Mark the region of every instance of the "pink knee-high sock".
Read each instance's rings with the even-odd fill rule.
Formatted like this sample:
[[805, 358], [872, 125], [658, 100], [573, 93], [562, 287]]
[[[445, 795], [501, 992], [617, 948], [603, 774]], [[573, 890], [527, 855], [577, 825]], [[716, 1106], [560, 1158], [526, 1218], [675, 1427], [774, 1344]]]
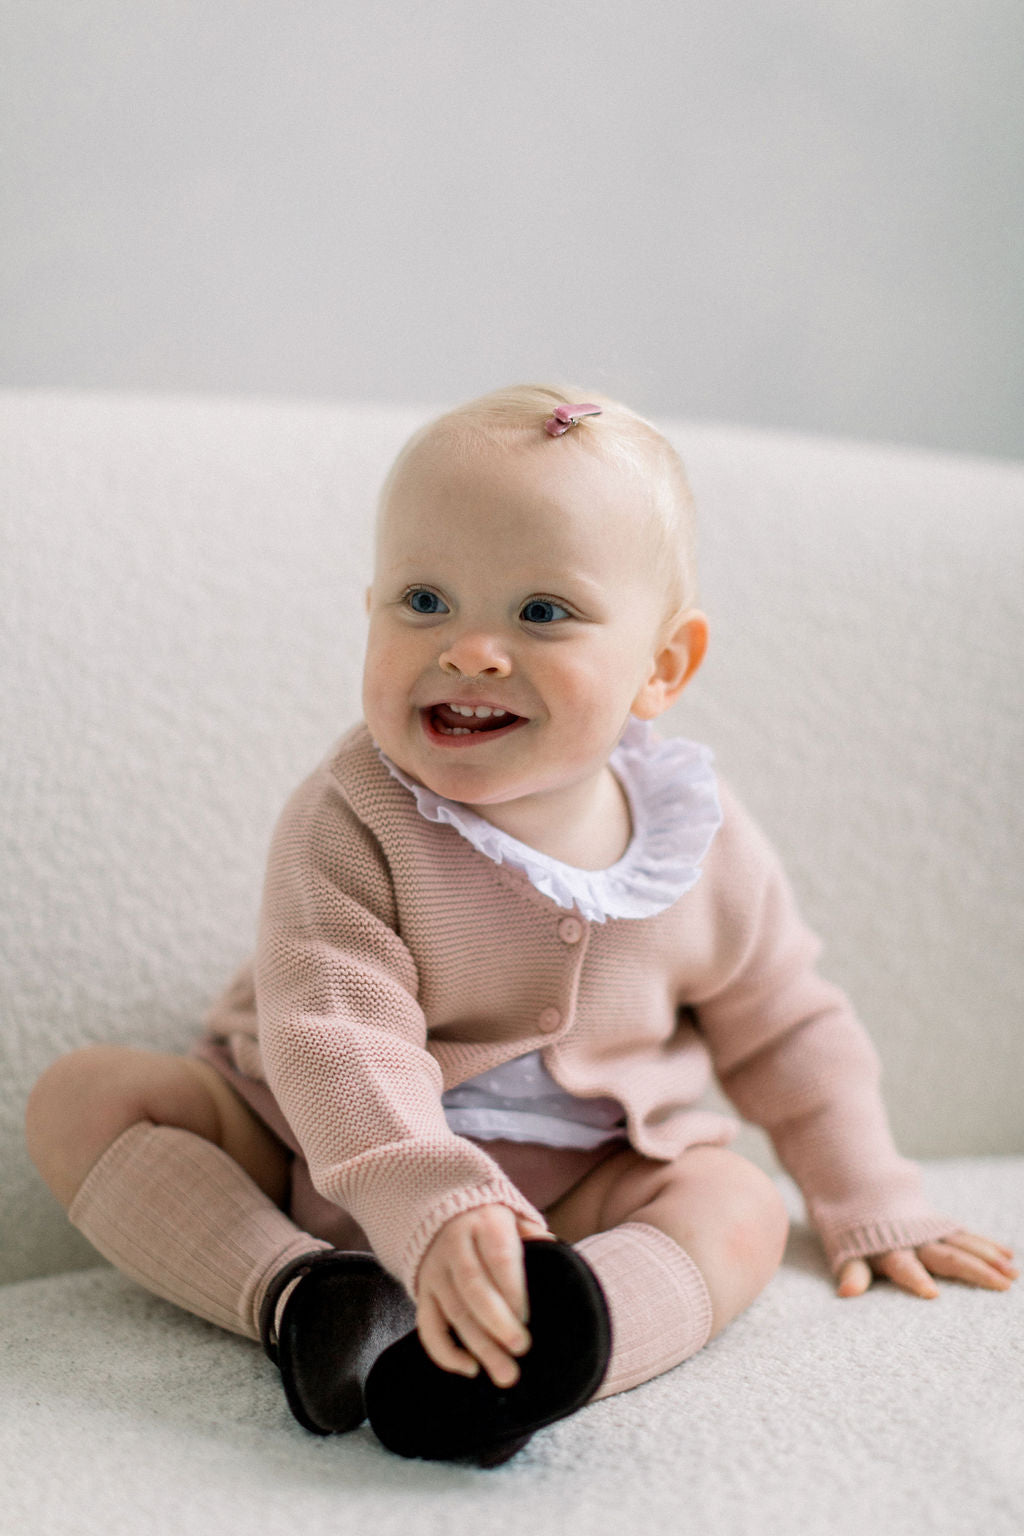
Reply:
[[586, 1238], [573, 1245], [593, 1269], [605, 1293], [611, 1316], [613, 1350], [606, 1375], [594, 1397], [595, 1401], [636, 1386], [660, 1374], [699, 1351], [707, 1341], [712, 1327], [712, 1308], [707, 1286], [696, 1264], [683, 1249], [659, 1229], [645, 1223], [628, 1222]]
[[225, 1329], [259, 1340], [259, 1309], [271, 1279], [293, 1258], [332, 1245], [304, 1233], [282, 1213], [233, 1159], [211, 1142], [180, 1128], [154, 1125], [147, 1121], [130, 1127], [105, 1151], [88, 1175], [68, 1210], [69, 1219], [107, 1260], [150, 1291]]

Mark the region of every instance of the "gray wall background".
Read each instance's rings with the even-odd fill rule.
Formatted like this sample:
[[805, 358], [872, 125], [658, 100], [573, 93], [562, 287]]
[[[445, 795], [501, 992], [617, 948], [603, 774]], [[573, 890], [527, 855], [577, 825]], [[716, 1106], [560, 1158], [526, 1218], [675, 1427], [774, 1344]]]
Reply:
[[1012, 456], [1024, 455], [1024, 10], [1019, 0], [683, 0], [667, 3], [485, 0], [0, 0], [0, 185], [3, 251], [0, 273], [0, 384], [220, 392], [438, 403], [521, 377], [564, 377], [620, 395], [649, 413], [734, 421]]

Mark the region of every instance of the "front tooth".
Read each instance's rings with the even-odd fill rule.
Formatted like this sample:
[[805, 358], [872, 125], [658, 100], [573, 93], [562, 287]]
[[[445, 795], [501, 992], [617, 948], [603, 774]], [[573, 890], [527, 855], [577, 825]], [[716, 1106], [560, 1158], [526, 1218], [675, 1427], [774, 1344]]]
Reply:
[[452, 703], [448, 705], [452, 711], [463, 716], [484, 719], [492, 717], [501, 717], [507, 714], [505, 710], [486, 706], [471, 706]]

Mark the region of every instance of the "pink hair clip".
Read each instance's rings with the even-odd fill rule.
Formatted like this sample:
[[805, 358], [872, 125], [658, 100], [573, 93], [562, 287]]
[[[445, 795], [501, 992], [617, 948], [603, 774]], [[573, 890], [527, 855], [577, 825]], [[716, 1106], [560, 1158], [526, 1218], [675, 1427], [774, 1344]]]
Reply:
[[553, 437], [559, 437], [576, 425], [581, 418], [602, 414], [602, 408], [590, 403], [562, 405], [556, 407], [553, 415], [544, 422], [546, 432]]

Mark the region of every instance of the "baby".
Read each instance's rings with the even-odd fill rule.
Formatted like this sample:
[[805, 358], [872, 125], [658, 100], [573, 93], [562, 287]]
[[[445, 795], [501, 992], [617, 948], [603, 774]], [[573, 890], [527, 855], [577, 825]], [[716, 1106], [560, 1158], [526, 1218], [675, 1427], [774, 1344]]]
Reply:
[[929, 1209], [916, 1166], [896, 1153], [879, 1094], [877, 1056], [844, 995], [815, 972], [818, 944], [802, 923], [774, 852], [714, 772], [706, 748], [656, 734], [651, 722], [677, 701], [704, 658], [709, 624], [696, 605], [692, 500], [678, 456], [653, 426], [615, 401], [526, 386], [473, 400], [422, 429], [401, 452], [381, 492], [363, 696], [364, 721], [341, 738], [285, 805], [270, 852], [256, 952], [209, 1014], [204, 1037], [187, 1058], [99, 1045], [57, 1061], [34, 1088], [26, 1120], [32, 1157], [74, 1224], [126, 1275], [204, 1318], [265, 1343], [298, 1421], [322, 1435], [369, 1423], [400, 1454], [498, 1464], [541, 1428], [592, 1400], [634, 1387], [690, 1357], [753, 1301], [780, 1265], [788, 1219], [772, 1180], [729, 1147], [737, 1122], [699, 1105], [713, 1071], [740, 1113], [764, 1127], [803, 1194], [843, 1297], [861, 1295], [878, 1273], [918, 1296], [937, 1295], [932, 1275], [1005, 1290], [1016, 1276], [1010, 1250]]

